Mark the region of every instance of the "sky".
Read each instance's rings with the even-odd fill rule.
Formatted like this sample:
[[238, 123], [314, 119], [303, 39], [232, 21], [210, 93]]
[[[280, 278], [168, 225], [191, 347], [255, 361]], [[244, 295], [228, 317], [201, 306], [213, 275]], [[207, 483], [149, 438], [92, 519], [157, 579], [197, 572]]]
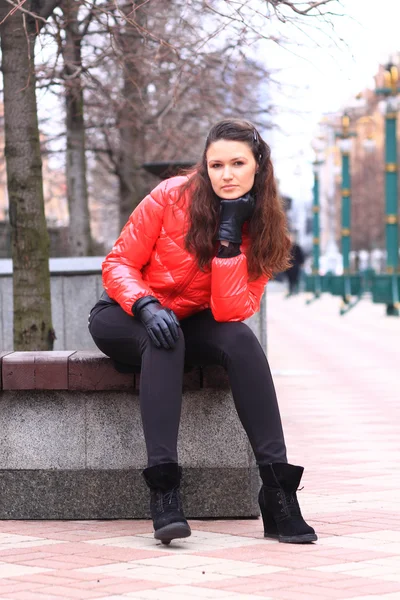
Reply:
[[269, 68], [274, 70], [274, 78], [280, 85], [273, 84], [271, 94], [277, 113], [273, 120], [279, 128], [266, 136], [272, 151], [272, 157], [282, 193], [293, 197], [295, 203], [311, 203], [313, 178], [311, 164], [314, 156], [310, 143], [316, 132], [318, 123], [325, 113], [339, 111], [354, 99], [355, 95], [367, 87], [374, 89], [374, 77], [380, 63], [387, 63], [391, 54], [400, 51], [399, 27], [400, 19], [400, 0], [343, 0], [332, 5], [333, 11], [344, 16], [332, 17], [333, 29], [326, 24], [321, 24], [319, 30], [312, 26], [307, 26], [308, 40], [298, 28], [283, 23], [279, 29], [291, 40], [285, 49], [266, 43], [264, 60]]

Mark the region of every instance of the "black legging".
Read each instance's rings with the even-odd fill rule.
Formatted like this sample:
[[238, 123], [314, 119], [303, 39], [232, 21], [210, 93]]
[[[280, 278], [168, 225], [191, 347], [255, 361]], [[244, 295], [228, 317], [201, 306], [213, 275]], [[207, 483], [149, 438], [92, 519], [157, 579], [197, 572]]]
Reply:
[[285, 445], [280, 415], [273, 383], [267, 359], [256, 337], [246, 324], [239, 322], [216, 322], [210, 310], [205, 310], [181, 321], [180, 337], [173, 350], [158, 349], [153, 345], [142, 323], [125, 312], [119, 305], [106, 304], [99, 301], [91, 311], [89, 322], [89, 329], [95, 343], [101, 351], [119, 363], [141, 366], [140, 391], [140, 406], [148, 457], [148, 466], [177, 461], [177, 441], [181, 410], [184, 363], [195, 365], [220, 364], [227, 370], [237, 412], [248, 437], [259, 465], [275, 462], [287, 462]]

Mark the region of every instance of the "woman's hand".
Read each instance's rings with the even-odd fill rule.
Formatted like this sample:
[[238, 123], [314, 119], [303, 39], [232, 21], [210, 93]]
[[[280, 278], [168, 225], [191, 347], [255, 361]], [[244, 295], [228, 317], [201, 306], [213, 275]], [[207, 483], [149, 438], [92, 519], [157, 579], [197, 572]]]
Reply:
[[172, 349], [174, 348], [179, 337], [179, 330], [180, 324], [174, 312], [170, 309], [163, 307], [155, 297], [147, 296], [138, 300], [134, 305], [132, 309], [133, 315], [143, 323], [152, 342], [157, 348]]
[[254, 211], [255, 205], [255, 200], [249, 193], [244, 196], [233, 200], [220, 199], [220, 224], [217, 239], [238, 244], [242, 243], [242, 237], [241, 233], [244, 222], [250, 219]]

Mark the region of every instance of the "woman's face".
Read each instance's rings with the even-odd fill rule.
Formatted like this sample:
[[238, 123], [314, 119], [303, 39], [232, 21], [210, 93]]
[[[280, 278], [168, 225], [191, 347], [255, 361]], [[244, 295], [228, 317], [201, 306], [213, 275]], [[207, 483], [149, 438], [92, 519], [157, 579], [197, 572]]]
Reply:
[[257, 168], [257, 164], [253, 154], [248, 144], [244, 142], [227, 140], [219, 140], [209, 145], [206, 155], [207, 169], [210, 179], [212, 187], [217, 196], [223, 199], [236, 199], [244, 195], [252, 189]]

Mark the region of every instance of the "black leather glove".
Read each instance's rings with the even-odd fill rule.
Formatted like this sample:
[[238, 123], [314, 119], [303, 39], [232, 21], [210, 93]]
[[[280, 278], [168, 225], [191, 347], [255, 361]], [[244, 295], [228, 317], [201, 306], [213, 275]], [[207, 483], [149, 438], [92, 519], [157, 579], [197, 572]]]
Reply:
[[174, 348], [179, 337], [179, 322], [173, 311], [162, 306], [156, 298], [152, 296], [141, 297], [133, 306], [132, 309], [133, 315], [143, 323], [152, 342], [158, 348], [170, 349]]
[[221, 199], [220, 204], [220, 222], [217, 240], [225, 240], [239, 245], [242, 241], [242, 227], [245, 221], [249, 220], [253, 213], [255, 205], [255, 200], [249, 193], [244, 196], [233, 200], [227, 200]]
[[228, 246], [222, 244], [221, 243], [216, 256], [219, 258], [230, 258], [235, 257], [241, 254], [240, 245], [241, 244], [235, 244], [231, 242], [229, 242]]

